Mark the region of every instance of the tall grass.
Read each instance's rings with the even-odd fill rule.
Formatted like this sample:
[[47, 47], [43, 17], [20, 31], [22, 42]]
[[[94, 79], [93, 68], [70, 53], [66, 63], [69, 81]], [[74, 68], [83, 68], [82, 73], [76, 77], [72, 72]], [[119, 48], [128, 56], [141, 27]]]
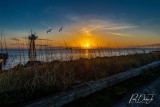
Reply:
[[66, 61], [41, 62], [41, 64], [30, 64], [33, 66], [27, 67], [23, 66], [23, 65], [4, 71], [0, 73], [0, 103], [3, 104], [10, 104], [14, 103], [27, 101], [39, 97], [53, 93], [70, 88], [75, 85], [78, 84], [85, 82], [102, 78], [127, 70], [147, 64], [160, 59], [160, 52], [153, 52], [149, 53], [139, 53], [131, 55], [122, 56], [106, 57], [100, 57], [88, 59], [87, 58], [83, 59], [74, 60]]
[[[117, 56], [133, 54], [140, 53], [146, 53], [148, 49], [148, 53], [149, 52], [157, 50], [160, 50], [159, 47], [160, 46], [148, 47], [150, 48], [145, 48], [142, 46], [135, 46], [116, 48], [112, 48], [109, 46], [106, 48], [102, 47], [98, 42], [92, 43], [96, 45], [96, 48], [91, 45], [90, 48], [91, 49], [81, 49], [83, 48], [79, 45], [80, 43], [76, 41], [75, 42], [75, 43], [71, 45], [65, 41], [64, 41], [57, 43], [52, 42], [54, 41], [50, 41], [46, 40], [48, 41], [38, 41], [37, 44], [38, 44], [36, 48], [37, 48], [37, 60], [41, 61], [48, 62], [56, 60], [64, 61], [71, 60], [76, 60], [82, 58], [93, 58], [97, 57], [112, 56]], [[22, 43], [18, 43], [22, 46], [19, 46], [18, 45], [20, 54], [19, 53], [20, 59], [19, 63], [24, 64], [26, 64], [23, 62], [27, 62], [27, 59], [25, 55], [24, 57], [24, 53], [23, 49], [24, 47], [27, 48], [28, 46], [28, 42], [25, 47]]]
[[[10, 104], [27, 101], [43, 96], [60, 91], [68, 89], [75, 85], [89, 81], [107, 77], [111, 75], [131, 69], [137, 67], [147, 64], [160, 59], [160, 52], [150, 52], [145, 50], [150, 50], [149, 48], [147, 49], [140, 47], [115, 48], [107, 47], [109, 48], [103, 48], [96, 42], [97, 48], [86, 49], [82, 49], [79, 44], [79, 43], [75, 41], [75, 45], [74, 49], [68, 44], [64, 41], [60, 44], [55, 44], [47, 42], [43, 43], [41, 40], [38, 47], [37, 60], [43, 61], [40, 63], [34, 63], [30, 62], [26, 67], [25, 63], [27, 60], [24, 54], [24, 48], [28, 46], [28, 42], [26, 45], [19, 43], [19, 47], [20, 65], [10, 69], [0, 72], [0, 104]], [[159, 50], [158, 46], [153, 50]], [[12, 61], [11, 63], [14, 63], [14, 57]]]

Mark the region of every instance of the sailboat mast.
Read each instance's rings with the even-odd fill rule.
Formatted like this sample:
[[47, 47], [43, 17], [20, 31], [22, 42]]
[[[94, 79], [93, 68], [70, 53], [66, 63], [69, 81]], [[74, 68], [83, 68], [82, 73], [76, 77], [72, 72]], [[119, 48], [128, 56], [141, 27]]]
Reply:
[[6, 41], [4, 36], [4, 39], [5, 51], [8, 53]]
[[1, 55], [2, 53], [2, 39], [3, 31], [2, 29], [1, 36]]
[[3, 55], [3, 31], [2, 29], [1, 36], [1, 52]]

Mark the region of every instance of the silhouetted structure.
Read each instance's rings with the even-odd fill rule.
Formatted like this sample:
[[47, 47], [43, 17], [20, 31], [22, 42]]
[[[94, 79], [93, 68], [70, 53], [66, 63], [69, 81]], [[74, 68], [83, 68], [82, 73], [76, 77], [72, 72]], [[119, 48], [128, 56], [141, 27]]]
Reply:
[[2, 70], [3, 65], [5, 65], [8, 58], [8, 54], [6, 42], [4, 37], [4, 41], [3, 39], [2, 35], [3, 37], [3, 30], [1, 33], [1, 39], [0, 43], [1, 47], [0, 60], [0, 70]]
[[33, 35], [32, 31], [31, 29], [31, 36], [29, 36], [28, 40], [29, 38], [29, 51], [28, 55], [30, 59], [30, 60], [35, 61], [36, 59], [36, 54], [35, 41], [38, 37], [38, 35], [37, 37], [35, 32]]

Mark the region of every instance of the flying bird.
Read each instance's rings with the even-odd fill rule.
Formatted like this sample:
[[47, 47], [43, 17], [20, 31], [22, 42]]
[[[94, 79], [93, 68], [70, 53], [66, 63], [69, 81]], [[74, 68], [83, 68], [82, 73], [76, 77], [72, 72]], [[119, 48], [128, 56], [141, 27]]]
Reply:
[[49, 31], [50, 33], [52, 29], [51, 27], [48, 31], [47, 29], [47, 35]]
[[59, 30], [59, 32], [61, 32], [63, 28], [62, 26]]

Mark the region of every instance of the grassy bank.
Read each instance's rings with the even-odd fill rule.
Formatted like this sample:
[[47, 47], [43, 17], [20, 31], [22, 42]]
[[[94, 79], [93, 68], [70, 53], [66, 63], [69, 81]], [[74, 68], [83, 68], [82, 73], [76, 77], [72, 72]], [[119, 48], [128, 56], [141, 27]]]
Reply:
[[15, 104], [28, 101], [48, 95], [55, 93], [62, 90], [68, 89], [74, 85], [79, 84], [84, 82], [98, 79], [102, 78], [121, 72], [147, 64], [160, 59], [160, 54], [159, 52], [155, 52], [153, 53], [148, 53], [129, 55], [125, 56], [107, 57], [101, 57], [90, 59], [82, 59], [71, 61], [66, 61], [62, 62], [58, 61], [54, 61], [49, 63], [40, 63], [26, 68], [25, 66], [18, 66], [12, 69], [0, 73], [0, 104], [3, 105], [8, 105]]
[[[153, 70], [149, 70], [149, 71], [142, 74], [138, 76], [128, 80], [104, 89], [91, 95], [84, 98], [82, 98], [66, 105], [63, 107], [107, 107], [111, 107], [118, 102], [125, 96], [129, 94], [132, 95], [137, 90], [143, 86], [152, 82], [158, 78], [160, 78], [160, 65], [159, 67]], [[129, 102], [129, 99], [128, 100]]]

